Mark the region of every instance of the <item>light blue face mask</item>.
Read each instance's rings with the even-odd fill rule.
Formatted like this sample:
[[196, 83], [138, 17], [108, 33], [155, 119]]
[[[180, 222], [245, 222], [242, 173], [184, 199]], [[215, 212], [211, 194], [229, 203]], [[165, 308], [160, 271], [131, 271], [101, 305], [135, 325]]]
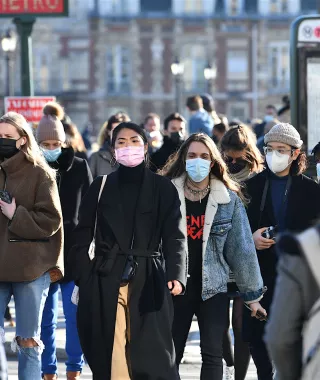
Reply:
[[186, 170], [188, 174], [192, 181], [197, 182], [197, 183], [202, 181], [209, 175], [211, 168], [211, 161], [200, 158], [195, 158], [197, 159], [192, 159], [186, 160]]
[[58, 148], [51, 150], [43, 148], [41, 148], [44, 156], [48, 163], [49, 162], [53, 162], [57, 161], [57, 160], [60, 156], [62, 152], [62, 150], [60, 146], [59, 148]]
[[274, 120], [274, 116], [270, 115], [265, 115], [264, 120], [266, 123], [272, 122]]

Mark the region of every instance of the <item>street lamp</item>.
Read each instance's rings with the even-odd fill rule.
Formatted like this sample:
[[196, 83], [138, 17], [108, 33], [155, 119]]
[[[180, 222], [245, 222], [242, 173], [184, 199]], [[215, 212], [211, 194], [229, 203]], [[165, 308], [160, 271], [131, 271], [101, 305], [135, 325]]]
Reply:
[[207, 91], [211, 96], [212, 94], [213, 81], [216, 79], [217, 74], [217, 70], [215, 66], [212, 66], [209, 62], [208, 64], [204, 70], [204, 76], [206, 80], [207, 86]]
[[181, 108], [182, 88], [181, 89], [182, 82], [182, 78], [184, 71], [184, 65], [176, 58], [174, 62], [171, 65], [171, 71], [175, 79], [176, 102], [176, 111], [180, 113], [181, 112]]
[[1, 42], [1, 46], [3, 51], [6, 55], [7, 73], [6, 95], [11, 96], [15, 95], [14, 94], [14, 71], [13, 73], [14, 65], [14, 54], [16, 50], [17, 44], [17, 37], [14, 31], [10, 29], [8, 29], [3, 37], [2, 36]]

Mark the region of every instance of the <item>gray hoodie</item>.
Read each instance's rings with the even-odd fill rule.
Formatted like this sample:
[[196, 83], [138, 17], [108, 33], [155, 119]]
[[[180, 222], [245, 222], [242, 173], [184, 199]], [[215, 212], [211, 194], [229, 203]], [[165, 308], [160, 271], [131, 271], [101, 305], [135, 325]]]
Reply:
[[110, 151], [101, 149], [97, 152], [93, 153], [90, 157], [89, 161], [89, 165], [92, 173], [93, 178], [95, 178], [102, 175], [108, 175], [117, 170], [119, 166], [118, 164], [113, 157]]

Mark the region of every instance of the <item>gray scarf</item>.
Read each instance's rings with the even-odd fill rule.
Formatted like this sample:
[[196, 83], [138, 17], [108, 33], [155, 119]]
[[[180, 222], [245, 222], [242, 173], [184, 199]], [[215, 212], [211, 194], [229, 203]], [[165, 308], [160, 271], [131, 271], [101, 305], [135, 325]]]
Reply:
[[249, 166], [247, 166], [239, 172], [234, 174], [231, 174], [231, 178], [235, 181], [241, 184], [250, 178], [251, 178], [254, 173], [251, 173]]

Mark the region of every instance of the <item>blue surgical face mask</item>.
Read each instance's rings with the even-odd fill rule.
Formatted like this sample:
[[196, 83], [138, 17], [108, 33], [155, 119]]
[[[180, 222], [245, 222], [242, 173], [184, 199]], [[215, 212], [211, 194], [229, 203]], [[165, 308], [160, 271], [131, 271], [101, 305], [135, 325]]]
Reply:
[[44, 156], [48, 163], [49, 162], [53, 162], [57, 161], [57, 160], [60, 156], [62, 152], [62, 150], [60, 146], [59, 148], [58, 148], [51, 150], [43, 148], [41, 148]]
[[196, 182], [200, 182], [204, 180], [209, 175], [211, 168], [211, 161], [200, 158], [195, 158], [197, 159], [192, 159], [186, 160], [186, 170], [188, 174], [192, 181]]
[[274, 116], [270, 115], [265, 115], [264, 120], [266, 123], [271, 122], [274, 120]]

